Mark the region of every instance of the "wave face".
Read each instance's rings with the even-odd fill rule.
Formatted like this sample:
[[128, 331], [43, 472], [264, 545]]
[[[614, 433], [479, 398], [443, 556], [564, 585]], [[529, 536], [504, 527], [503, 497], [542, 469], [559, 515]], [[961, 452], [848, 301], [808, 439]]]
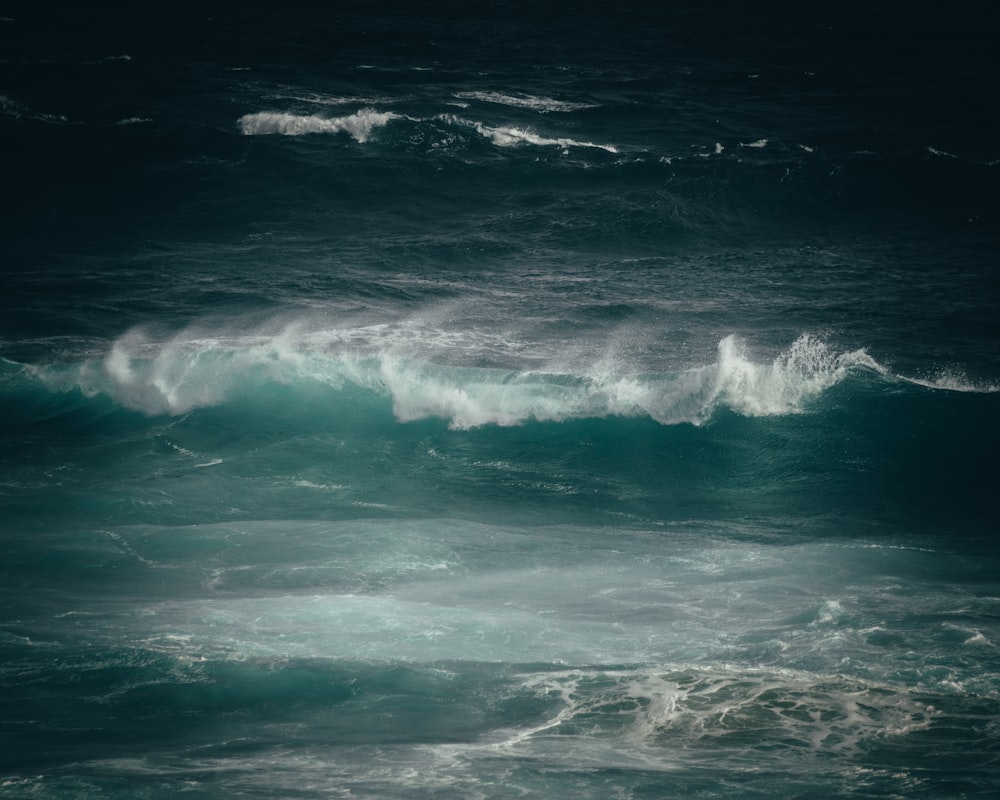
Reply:
[[303, 17], [279, 8], [200, 18], [161, 8], [114, 16], [93, 8], [54, 16], [38, 9], [0, 18], [0, 153], [4, 198], [0, 306], [0, 796], [40, 798], [329, 797], [396, 798], [992, 798], [999, 795], [1000, 631], [995, 464], [1000, 447], [1000, 281], [996, 280], [1000, 154], [990, 124], [998, 75], [990, 27], [946, 8], [790, 9], [775, 17], [750, 4], [646, 4], [642, 7], [445, 3], [339, 3]]
[[[852, 374], [868, 373], [956, 391], [991, 391], [995, 388], [889, 377], [886, 369], [861, 350], [839, 354], [815, 336], [803, 335], [769, 364], [753, 364], [734, 335], [719, 341], [717, 362], [668, 376], [635, 374], [598, 363], [586, 374], [530, 370], [512, 370], [435, 365], [389, 342], [404, 335], [407, 325], [392, 330], [364, 328], [300, 333], [292, 327], [275, 336], [192, 338], [176, 337], [166, 342], [149, 343], [137, 331], [115, 342], [107, 356], [74, 365], [22, 369], [51, 391], [78, 391], [86, 397], [105, 396], [120, 406], [149, 415], [180, 415], [195, 409], [225, 404], [270, 384], [299, 385], [317, 384], [337, 390], [346, 385], [392, 399], [394, 414], [401, 423], [431, 417], [446, 419], [452, 428], [465, 429], [486, 425], [516, 425], [530, 421], [553, 422], [602, 417], [647, 417], [663, 424], [701, 424], [722, 408], [750, 417], [801, 413], [808, 403]], [[445, 338], [440, 330], [429, 338]]]
[[[689, 518], [718, 522], [740, 508], [740, 517], [763, 515], [783, 527], [800, 515], [827, 517], [817, 509], [832, 508], [862, 531], [877, 519], [958, 530], [978, 539], [993, 512], [985, 466], [998, 449], [992, 421], [998, 394], [996, 386], [967, 384], [948, 374], [932, 381], [895, 375], [862, 350], [839, 352], [816, 336], [802, 335], [769, 361], [755, 361], [733, 335], [719, 341], [715, 362], [657, 375], [619, 361], [592, 362], [586, 371], [488, 367], [434, 361], [431, 353], [453, 353], [464, 340], [467, 359], [482, 360], [495, 341], [404, 323], [306, 331], [294, 325], [274, 334], [180, 335], [154, 342], [135, 331], [114, 342], [104, 356], [46, 366], [5, 362], [0, 390], [7, 430], [66, 428], [69, 448], [84, 429], [108, 438], [116, 458], [101, 481], [158, 481], [161, 474], [199, 476], [189, 487], [184, 479], [179, 509], [161, 511], [177, 521], [204, 502], [206, 490], [224, 495], [236, 474], [271, 499], [272, 509], [247, 497], [245, 513], [298, 517], [327, 513], [355, 515], [370, 507], [381, 513], [458, 514], [475, 505], [478, 515], [545, 515], [558, 507], [574, 521], [598, 515], [609, 525], [623, 519], [654, 526]], [[231, 442], [215, 431], [232, 430]], [[270, 455], [259, 463], [257, 447]], [[130, 511], [122, 520], [142, 521]], [[963, 514], [948, 514], [955, 503]]]

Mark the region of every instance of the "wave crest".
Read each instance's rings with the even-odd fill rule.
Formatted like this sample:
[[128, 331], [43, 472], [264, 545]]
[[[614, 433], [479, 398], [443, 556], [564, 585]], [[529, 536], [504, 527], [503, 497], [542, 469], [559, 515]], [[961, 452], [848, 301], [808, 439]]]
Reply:
[[[406, 120], [417, 123], [429, 121], [369, 108], [364, 108], [350, 115], [331, 117], [267, 111], [248, 114], [241, 117], [238, 122], [241, 132], [247, 136], [270, 135], [299, 136], [313, 134], [329, 134], [346, 133], [360, 143], [366, 143], [374, 132], [395, 120]], [[454, 115], [444, 114], [434, 118], [437, 122], [472, 131], [499, 147], [507, 148], [526, 145], [546, 147], [598, 149], [617, 154], [617, 146], [563, 137], [546, 137], [526, 128], [507, 126], [491, 126], [479, 121], [463, 119]]]
[[323, 386], [337, 391], [350, 387], [390, 399], [395, 417], [401, 422], [440, 417], [457, 429], [609, 417], [648, 417], [664, 425], [705, 423], [721, 408], [749, 417], [796, 414], [806, 411], [809, 402], [854, 372], [889, 373], [863, 350], [838, 353], [819, 338], [805, 334], [770, 363], [755, 363], [735, 335], [720, 340], [716, 362], [671, 374], [614, 373], [598, 365], [588, 374], [442, 365], [398, 347], [368, 342], [360, 331], [342, 331], [340, 336], [302, 334], [291, 328], [275, 336], [177, 338], [167, 342], [150, 342], [138, 331], [119, 339], [105, 356], [73, 367], [36, 369], [36, 375], [53, 391], [78, 390], [90, 398], [102, 394], [124, 407], [150, 415], [176, 415], [249, 397], [268, 385]]
[[489, 140], [498, 147], [512, 147], [526, 145], [559, 147], [564, 149], [575, 147], [598, 149], [617, 154], [619, 150], [615, 145], [603, 144], [562, 137], [553, 138], [540, 135], [528, 129], [510, 126], [490, 126], [478, 121], [468, 120], [452, 115], [442, 115], [437, 118], [448, 124], [474, 129], [480, 136]]
[[542, 113], [557, 112], [570, 112], [582, 109], [597, 107], [591, 103], [563, 101], [547, 97], [524, 94], [511, 94], [494, 91], [464, 91], [456, 93], [457, 98], [466, 99], [518, 108], [528, 109]]
[[327, 118], [314, 115], [300, 115], [276, 112], [259, 112], [245, 115], [238, 121], [243, 135], [276, 135], [297, 136], [318, 133], [346, 133], [360, 143], [365, 143], [375, 130], [400, 117], [392, 112], [382, 112], [367, 108], [346, 116], [331, 118]]

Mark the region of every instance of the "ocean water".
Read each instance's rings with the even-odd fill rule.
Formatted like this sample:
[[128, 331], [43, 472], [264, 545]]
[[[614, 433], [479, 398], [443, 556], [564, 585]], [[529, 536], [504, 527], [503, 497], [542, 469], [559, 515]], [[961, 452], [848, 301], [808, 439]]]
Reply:
[[988, 19], [958, 5], [884, 3], [863, 13], [764, 4], [337, 3], [322, 12], [15, 11], [0, 19], [0, 130], [3, 204], [0, 310], [0, 796], [16, 798], [986, 798], [1000, 794], [1000, 553], [996, 520], [1000, 403], [1000, 68]]

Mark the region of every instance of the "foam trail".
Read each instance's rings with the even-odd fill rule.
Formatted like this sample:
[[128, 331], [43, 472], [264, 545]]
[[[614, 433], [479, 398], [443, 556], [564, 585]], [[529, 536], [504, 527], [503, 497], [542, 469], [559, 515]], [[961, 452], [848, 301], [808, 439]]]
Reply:
[[944, 371], [930, 379], [899, 376], [904, 380], [910, 383], [932, 389], [966, 393], [993, 393], [1000, 392], [1000, 385], [975, 382], [963, 374], [950, 371]]
[[456, 93], [457, 98], [474, 100], [519, 108], [523, 108], [538, 111], [542, 113], [557, 112], [569, 112], [582, 109], [597, 107], [593, 104], [562, 101], [551, 98], [528, 95], [514, 95], [493, 91], [464, 91]]
[[777, 739], [806, 755], [860, 755], [870, 742], [929, 729], [940, 712], [905, 689], [870, 681], [791, 670], [767, 671], [687, 668], [675, 671], [654, 669], [571, 671], [524, 675], [524, 684], [542, 696], [560, 699], [554, 716], [530, 729], [513, 732], [503, 744], [516, 747], [540, 735], [570, 735], [580, 719], [619, 733], [618, 746], [628, 744], [632, 756], [646, 756], [657, 761], [663, 758], [663, 743], [677, 737], [696, 749], [704, 746], [714, 751], [726, 745], [719, 739], [735, 729], [753, 728], [764, 747]]
[[619, 153], [618, 148], [613, 145], [596, 143], [563, 137], [557, 138], [544, 137], [527, 129], [515, 127], [492, 127], [476, 121], [469, 121], [450, 115], [443, 115], [438, 118], [448, 123], [470, 127], [482, 136], [490, 140], [499, 147], [512, 147], [527, 144], [539, 146], [554, 146], [563, 148], [580, 147], [600, 149], [612, 153]]
[[332, 118], [327, 118], [314, 115], [300, 115], [276, 112], [259, 112], [245, 115], [238, 120], [243, 135], [275, 135], [297, 136], [318, 133], [346, 133], [360, 143], [365, 143], [374, 131], [401, 116], [390, 112], [381, 112], [370, 109], [362, 109], [350, 115]]

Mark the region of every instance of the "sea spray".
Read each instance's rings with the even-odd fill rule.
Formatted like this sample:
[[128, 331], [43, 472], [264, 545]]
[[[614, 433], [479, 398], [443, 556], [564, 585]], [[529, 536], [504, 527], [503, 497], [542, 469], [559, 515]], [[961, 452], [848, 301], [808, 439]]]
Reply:
[[327, 118], [314, 115], [300, 115], [283, 112], [258, 112], [245, 115], [239, 119], [240, 128], [244, 135], [252, 136], [278, 134], [288, 136], [298, 136], [312, 134], [346, 133], [360, 143], [366, 143], [373, 132], [401, 116], [390, 112], [382, 112], [371, 109], [363, 109], [346, 116]]
[[[586, 418], [647, 416], [663, 424], [703, 424], [721, 407], [749, 417], [802, 413], [813, 399], [852, 374], [870, 373], [893, 380], [886, 369], [863, 351], [838, 352], [819, 338], [805, 333], [770, 363], [756, 363], [736, 336], [728, 336], [719, 342], [717, 362], [671, 374], [613, 373], [576, 374], [533, 370], [509, 370], [450, 366], [434, 363], [433, 352], [421, 357], [419, 343], [411, 342], [409, 352], [400, 352], [395, 345], [383, 350], [377, 340], [359, 348], [356, 334], [365, 331], [339, 332], [342, 344], [335, 344], [331, 337], [318, 337], [323, 346], [316, 347], [295, 325], [276, 335], [177, 336], [162, 342], [149, 342], [140, 330], [116, 340], [107, 356], [78, 365], [38, 369], [40, 380], [60, 391], [76, 387], [87, 396], [105, 395], [122, 406], [151, 415], [179, 415], [196, 408], [219, 405], [269, 384], [322, 384], [337, 390], [347, 384], [390, 397], [400, 423], [431, 417], [444, 418], [455, 429]], [[432, 343], [440, 335], [431, 331], [427, 336]]]

